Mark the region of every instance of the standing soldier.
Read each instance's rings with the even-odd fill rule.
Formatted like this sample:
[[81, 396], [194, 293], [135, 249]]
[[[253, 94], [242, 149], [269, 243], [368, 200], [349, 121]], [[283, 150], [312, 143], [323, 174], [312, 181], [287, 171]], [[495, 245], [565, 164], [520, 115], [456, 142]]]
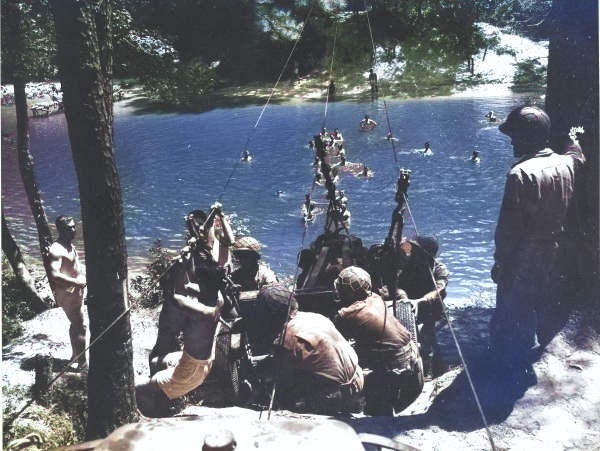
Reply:
[[374, 73], [373, 69], [369, 69], [369, 81], [371, 88], [371, 93], [374, 94], [378, 93], [378, 78], [376, 73]]
[[75, 370], [80, 370], [87, 366], [86, 350], [88, 343], [88, 325], [83, 310], [83, 302], [86, 285], [84, 265], [80, 262], [76, 248], [72, 243], [76, 233], [74, 219], [68, 216], [62, 215], [57, 218], [55, 223], [59, 236], [49, 249], [51, 285], [57, 303], [64, 311], [70, 323], [69, 333], [72, 350], [71, 360], [77, 358], [77, 362], [74, 366]]
[[585, 163], [585, 158], [577, 142], [571, 142], [564, 155], [557, 154], [547, 147], [550, 129], [550, 119], [544, 111], [536, 107], [527, 106], [515, 109], [498, 129], [510, 137], [514, 156], [520, 158], [508, 173], [495, 236], [495, 261], [491, 274], [493, 280], [497, 285], [496, 307], [491, 322], [491, 350], [501, 361], [506, 369], [511, 369], [516, 377], [532, 372], [531, 363], [539, 354], [538, 330], [540, 330], [537, 311], [548, 303], [545, 291], [547, 282], [556, 260], [558, 247], [563, 239], [563, 222], [573, 197], [576, 171]]

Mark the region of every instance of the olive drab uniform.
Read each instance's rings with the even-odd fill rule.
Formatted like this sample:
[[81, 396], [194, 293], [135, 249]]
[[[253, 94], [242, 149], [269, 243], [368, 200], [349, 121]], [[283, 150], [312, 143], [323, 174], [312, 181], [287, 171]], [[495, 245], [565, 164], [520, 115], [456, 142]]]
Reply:
[[513, 354], [518, 351], [534, 354], [539, 346], [537, 339], [538, 321], [536, 310], [540, 304], [545, 302], [544, 291], [550, 273], [554, 265], [563, 229], [563, 222], [572, 199], [576, 170], [586, 161], [579, 145], [573, 144], [568, 147], [565, 155], [560, 155], [547, 148], [525, 156], [513, 166], [507, 176], [505, 190], [495, 234], [494, 279], [497, 283], [496, 309], [491, 322], [491, 345], [501, 353]]
[[349, 306], [339, 310], [335, 322], [336, 326], [344, 336], [355, 340], [355, 347], [361, 367], [370, 369], [371, 373], [365, 378], [365, 414], [372, 415], [393, 415], [395, 406], [401, 394], [403, 378], [403, 371], [411, 370], [418, 357], [418, 350], [416, 345], [412, 340], [409, 332], [391, 313], [380, 296], [372, 293], [366, 299], [356, 301]]

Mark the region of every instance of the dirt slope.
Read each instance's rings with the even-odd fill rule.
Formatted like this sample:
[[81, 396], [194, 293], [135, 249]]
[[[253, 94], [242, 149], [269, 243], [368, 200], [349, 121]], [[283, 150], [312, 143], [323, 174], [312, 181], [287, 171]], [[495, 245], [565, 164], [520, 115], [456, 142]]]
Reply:
[[[538, 382], [531, 386], [515, 386], [501, 381], [489, 382], [489, 373], [478, 364], [478, 358], [487, 343], [487, 324], [491, 310], [467, 309], [451, 312], [451, 322], [462, 353], [467, 363], [494, 442], [497, 449], [524, 450], [600, 450], [600, 346], [597, 335], [579, 315], [573, 315], [563, 330], [555, 336], [540, 360], [534, 364]], [[492, 446], [466, 377], [460, 365], [457, 348], [447, 325], [439, 334], [442, 349], [449, 371], [442, 376], [427, 383], [420, 398], [399, 416], [392, 418], [372, 418], [359, 415], [342, 419], [359, 432], [368, 432], [383, 435], [424, 450], [491, 450]], [[31, 357], [40, 353], [50, 355], [56, 359], [69, 359], [67, 320], [59, 309], [52, 309], [27, 322], [25, 335], [3, 348], [2, 385], [32, 384]], [[143, 381], [148, 375], [147, 356], [155, 338], [156, 317], [145, 311], [132, 314], [134, 358], [137, 382]], [[259, 412], [238, 408], [214, 408], [201, 406], [186, 408], [181, 414], [217, 418], [238, 418], [242, 421], [259, 420]], [[286, 412], [274, 412], [271, 418], [312, 418]]]

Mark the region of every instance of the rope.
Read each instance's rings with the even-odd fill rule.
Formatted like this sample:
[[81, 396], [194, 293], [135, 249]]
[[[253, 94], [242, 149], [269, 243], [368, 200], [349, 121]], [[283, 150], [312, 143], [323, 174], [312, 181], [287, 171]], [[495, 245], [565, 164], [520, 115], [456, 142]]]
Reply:
[[[337, 205], [335, 193], [335, 186], [332, 181], [329, 167], [325, 168], [326, 164], [324, 158], [325, 154], [324, 145], [319, 134], [314, 136], [316, 152], [321, 164], [323, 175], [326, 180], [326, 186], [328, 190], [328, 198], [330, 198], [329, 207], [327, 215], [329, 216], [329, 209], [331, 209], [332, 202]], [[282, 347], [286, 336], [288, 323], [290, 318], [291, 308], [291, 301], [295, 290], [291, 290], [288, 300], [286, 321], [279, 339], [279, 346]], [[267, 418], [270, 420], [276, 393], [277, 383], [277, 377], [275, 377], [270, 399]], [[337, 21], [336, 23], [330, 67], [330, 80], [332, 80], [334, 58], [337, 36]], [[329, 99], [329, 88], [328, 86], [322, 126], [325, 128]], [[300, 245], [300, 252], [304, 249], [304, 245], [308, 229], [308, 223], [305, 224]], [[293, 286], [296, 287], [299, 269], [297, 264], [293, 280]], [[310, 193], [311, 198], [317, 184], [315, 178], [313, 178]], [[342, 220], [342, 224], [348, 235], [349, 233]], [[262, 410], [259, 415], [259, 420], [262, 415]], [[277, 373], [278, 366], [274, 365]]]
[[255, 124], [250, 133], [245, 145], [240, 154], [238, 159], [234, 165], [231, 172], [219, 197], [218, 200], [220, 202], [227, 189], [232, 178], [239, 165], [244, 152], [248, 147], [267, 107], [283, 75], [302, 36], [303, 31], [307, 22], [311, 15], [314, 7], [314, 2], [302, 26], [300, 32], [288, 57], [280, 73], [276, 82], [271, 91], [263, 108]]
[[[329, 73], [330, 77], [330, 83], [332, 82], [333, 78], [333, 65], [336, 45], [337, 37], [337, 28], [338, 24], [336, 20], [336, 25], [335, 27], [333, 47], [332, 51], [330, 69]], [[326, 123], [326, 118], [328, 109], [329, 97], [330, 93], [329, 90], [329, 86], [328, 84], [325, 106], [324, 115], [323, 120], [322, 127], [325, 127]]]
[[[364, 3], [367, 21], [372, 47], [372, 59], [374, 63], [377, 58], [375, 45], [374, 42], [372, 30], [370, 22], [366, 0], [364, 0]], [[386, 102], [384, 96], [382, 96], [382, 99], [388, 127], [388, 132], [393, 136]], [[397, 153], [395, 147], [394, 141], [395, 140], [391, 139], [392, 149], [397, 170], [399, 169], [399, 165], [397, 157]]]
[[[478, 396], [476, 391], [459, 343], [455, 334], [452, 324], [445, 308], [443, 308], [443, 313], [448, 325], [462, 363], [472, 392], [484, 425], [493, 451], [497, 450], [489, 427]], [[372, 45], [372, 57], [374, 62], [376, 59], [376, 51], [369, 16], [367, 4], [366, 0], [364, 0], [367, 22]], [[418, 235], [417, 226], [410, 208], [407, 197], [403, 193], [404, 203], [407, 209], [416, 234]], [[443, 302], [440, 291], [435, 281], [434, 275], [430, 267], [429, 271], [438, 297], [443, 306]], [[388, 127], [391, 134], [391, 128], [387, 106], [384, 97], [383, 99], [384, 109], [386, 116]], [[391, 140], [396, 168], [399, 169], [397, 155], [394, 144], [394, 139]]]
[[[70, 367], [74, 363], [90, 349], [96, 343], [120, 320], [130, 311], [133, 306], [147, 295], [150, 290], [154, 288], [159, 281], [180, 261], [175, 259], [168, 268], [142, 293], [139, 298], [126, 309], [113, 321], [92, 341], [89, 344], [83, 351], [71, 359], [63, 370], [58, 373], [54, 378], [50, 380], [47, 386], [48, 390]], [[3, 424], [3, 427], [7, 428], [28, 408], [32, 405], [35, 400], [32, 398], [17, 412], [14, 415], [10, 420]]]
[[[288, 299], [287, 312], [287, 319], [284, 324], [282, 332], [280, 335], [279, 346], [283, 346], [284, 342], [291, 311], [291, 302], [293, 295], [293, 290], [290, 290], [290, 295]], [[277, 377], [275, 377], [270, 399], [267, 418], [270, 420], [274, 401], [276, 392]], [[304, 247], [304, 243], [305, 241], [308, 228], [309, 227], [305, 226], [302, 236], [300, 247], [300, 253]], [[299, 270], [299, 266], [297, 265], [293, 280], [293, 285], [296, 286], [298, 275]], [[259, 420], [262, 415], [262, 409], [259, 415]], [[278, 367], [275, 364], [276, 372]]]

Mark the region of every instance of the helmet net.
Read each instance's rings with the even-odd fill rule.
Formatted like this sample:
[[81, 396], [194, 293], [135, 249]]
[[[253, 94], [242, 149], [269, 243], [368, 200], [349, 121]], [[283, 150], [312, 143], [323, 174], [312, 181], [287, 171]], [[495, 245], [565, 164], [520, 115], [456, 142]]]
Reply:
[[237, 240], [234, 244], [234, 250], [240, 250], [253, 251], [260, 254], [261, 249], [262, 247], [258, 240], [254, 238], [250, 237], [242, 237]]
[[367, 271], [361, 268], [355, 266], [351, 266], [341, 271], [335, 283], [336, 290], [337, 290], [341, 300], [350, 299], [354, 301], [365, 299], [369, 294], [371, 290], [371, 278]]

